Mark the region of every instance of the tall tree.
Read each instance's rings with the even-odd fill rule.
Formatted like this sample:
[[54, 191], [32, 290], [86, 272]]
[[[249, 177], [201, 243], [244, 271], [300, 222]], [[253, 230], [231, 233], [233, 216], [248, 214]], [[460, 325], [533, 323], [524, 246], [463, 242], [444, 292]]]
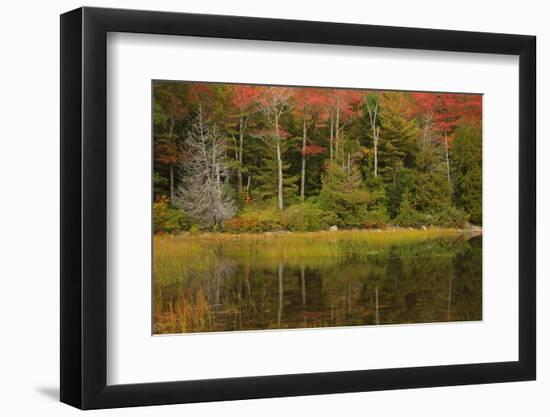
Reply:
[[[287, 207], [289, 200], [296, 196], [298, 189], [297, 183], [299, 179], [299, 174], [290, 173], [291, 163], [283, 159], [281, 167], [279, 163], [276, 152], [274, 150], [273, 138], [269, 136], [261, 136], [261, 146], [257, 153], [257, 165], [254, 170], [255, 185], [256, 183], [255, 194], [262, 200], [276, 200], [278, 206], [279, 188], [282, 184], [282, 191], [285, 207]], [[285, 132], [281, 132], [282, 138], [280, 145], [282, 155], [285, 155], [289, 151], [290, 143]], [[280, 185], [278, 174], [280, 167], [283, 173], [282, 182]]]
[[437, 170], [439, 163], [437, 142], [435, 139], [435, 124], [432, 111], [428, 110], [420, 116], [420, 122], [421, 134], [419, 135], [418, 146], [418, 152], [416, 160], [416, 165], [419, 170], [423, 172], [431, 172]]
[[237, 174], [237, 183], [239, 196], [243, 196], [243, 180], [242, 175], [244, 170], [243, 159], [244, 140], [251, 118], [258, 112], [259, 108], [257, 101], [261, 90], [258, 87], [249, 85], [236, 85], [231, 87], [231, 104], [236, 111], [234, 117], [237, 117], [238, 133], [238, 144], [236, 147], [236, 159], [238, 163]]
[[200, 104], [193, 119], [186, 141], [186, 151], [189, 156], [181, 164], [181, 172], [182, 180], [175, 200], [177, 205], [187, 214], [208, 227], [218, 227], [222, 225], [224, 220], [231, 218], [236, 212], [235, 202], [231, 194], [228, 181], [229, 171], [224, 153], [224, 137], [216, 127], [207, 123]]
[[295, 109], [299, 113], [299, 116], [302, 120], [302, 141], [300, 153], [301, 153], [301, 168], [300, 197], [302, 201], [305, 199], [306, 175], [306, 170], [307, 156], [316, 155], [325, 151], [325, 148], [313, 142], [308, 137], [308, 130], [316, 121], [323, 111], [323, 107], [328, 103], [328, 98], [324, 90], [313, 88], [300, 88], [294, 96], [294, 100], [296, 104]]
[[380, 171], [385, 181], [395, 184], [399, 169], [404, 166], [412, 166], [415, 145], [418, 133], [416, 122], [413, 118], [408, 118], [405, 112], [406, 100], [403, 93], [393, 92], [385, 92], [381, 99], [381, 104], [382, 110], [380, 114], [381, 134], [382, 141], [379, 155], [381, 164]]
[[336, 160], [344, 166], [346, 159], [343, 154], [343, 149], [344, 131], [346, 127], [358, 114], [358, 106], [362, 99], [363, 94], [360, 90], [342, 89], [334, 89], [330, 91], [331, 101], [331, 107], [330, 111], [331, 119], [331, 136], [330, 143], [333, 144], [333, 156], [330, 160]]
[[430, 112], [434, 130], [437, 132], [440, 142], [444, 146], [447, 180], [451, 184], [451, 150], [454, 132], [459, 125], [463, 122], [474, 122], [481, 119], [481, 95], [423, 93], [413, 93], [412, 96], [416, 103], [417, 112], [425, 114]]
[[155, 157], [156, 161], [168, 167], [170, 200], [173, 202], [175, 195], [175, 167], [178, 162], [179, 151], [178, 146], [176, 130], [176, 124], [184, 118], [187, 114], [187, 108], [185, 104], [187, 97], [188, 88], [187, 84], [161, 81], [157, 81], [153, 83], [154, 118], [156, 139], [155, 144]]
[[339, 164], [329, 161], [325, 172], [322, 177], [322, 187], [320, 195], [320, 199], [321, 207], [326, 210], [335, 214], [338, 218], [339, 225], [347, 227], [363, 227], [368, 217], [368, 206], [370, 199], [368, 190], [364, 187], [359, 170], [354, 166], [351, 175]]
[[373, 148], [373, 173], [374, 177], [378, 177], [378, 147], [380, 134], [379, 115], [379, 108], [381, 96], [381, 92], [376, 92], [378, 93], [368, 94], [365, 98], [365, 106], [367, 110], [371, 132], [372, 132]]
[[452, 167], [455, 189], [455, 198], [457, 206], [465, 210], [469, 215], [470, 221], [477, 224], [482, 224], [482, 151], [481, 128], [480, 124], [463, 124], [456, 130], [453, 148], [453, 162]]
[[[286, 209], [296, 201], [312, 197], [309, 205], [296, 207], [297, 211], [313, 206], [318, 210], [325, 209], [329, 219], [324, 224], [338, 224], [347, 227], [371, 227], [379, 218], [382, 225], [389, 217], [402, 224], [461, 224], [454, 219], [463, 219], [466, 212], [474, 223], [481, 223], [481, 96], [462, 94], [412, 93], [312, 88], [295, 88], [224, 84], [155, 82], [153, 86], [154, 159], [154, 197], [163, 197], [166, 204], [166, 215], [171, 215], [171, 202], [208, 227], [218, 228], [229, 213], [234, 213], [238, 195], [250, 203], [250, 212], [264, 206], [259, 200], [273, 200], [279, 209]], [[399, 210], [407, 208], [412, 223]]]
[[293, 90], [289, 88], [269, 86], [271, 87], [263, 87], [258, 97], [258, 102], [261, 106], [267, 118], [268, 122], [271, 127], [271, 133], [263, 138], [268, 140], [266, 143], [270, 142], [275, 151], [277, 167], [277, 177], [278, 189], [277, 193], [278, 209], [284, 210], [284, 202], [283, 185], [284, 187], [283, 167], [282, 142], [284, 138], [282, 134], [281, 118], [283, 113], [289, 110]]

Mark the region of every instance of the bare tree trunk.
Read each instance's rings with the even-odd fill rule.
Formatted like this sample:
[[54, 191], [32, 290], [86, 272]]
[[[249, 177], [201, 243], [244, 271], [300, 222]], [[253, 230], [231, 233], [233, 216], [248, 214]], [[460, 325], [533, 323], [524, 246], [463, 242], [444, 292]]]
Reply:
[[250, 193], [251, 177], [250, 173], [247, 178], [246, 194], [247, 202], [249, 201]]
[[376, 126], [378, 114], [378, 109], [380, 101], [381, 95], [380, 92], [377, 97], [376, 102], [374, 108], [369, 105], [368, 98], [366, 101], [367, 110], [369, 115], [369, 121], [370, 121], [373, 138], [374, 170], [374, 177], [378, 177], [378, 148], [380, 131], [380, 127]]
[[219, 193], [221, 193], [221, 185], [220, 172], [219, 165], [220, 164], [216, 163], [216, 181], [218, 192]]
[[203, 114], [202, 113], [202, 105], [199, 105], [198, 116], [199, 114], [199, 116], [200, 138], [201, 142], [204, 160], [205, 166], [207, 171], [211, 176], [210, 169], [208, 158], [206, 150], [206, 146], [204, 134]]
[[379, 139], [380, 127], [376, 127], [374, 130], [374, 136], [373, 140], [374, 144], [374, 177], [378, 177], [378, 145]]
[[446, 131], [446, 129], [445, 128], [444, 133], [445, 148], [446, 154], [446, 159], [447, 173], [447, 177], [449, 184], [451, 184], [450, 169], [449, 151], [448, 142]]
[[174, 185], [174, 164], [171, 163], [170, 166], [169, 170], [170, 184], [170, 200], [172, 203], [173, 204], [175, 196]]
[[304, 104], [303, 127], [302, 153], [301, 176], [301, 180], [300, 197], [303, 202], [305, 198], [305, 186], [306, 164], [306, 152], [307, 130], [306, 112], [307, 110]]
[[347, 169], [348, 181], [352, 180], [351, 179], [351, 156], [349, 152], [348, 151], [347, 164]]
[[239, 122], [239, 137], [238, 160], [239, 165], [237, 171], [238, 183], [238, 189], [239, 197], [241, 197], [243, 192], [242, 173], [243, 153], [244, 131], [244, 122], [243, 117], [240, 117]]
[[333, 112], [331, 108], [330, 113], [330, 160], [332, 161], [334, 157], [334, 125]]
[[[169, 168], [170, 196], [170, 200], [172, 203], [174, 202], [175, 194], [174, 171], [174, 164], [175, 163], [171, 162]], [[169, 137], [169, 141], [172, 143], [175, 124], [175, 120], [172, 116], [170, 120]]]
[[[214, 145], [212, 148], [212, 167], [211, 178], [217, 180], [217, 174], [216, 167], [217, 155], [216, 148]], [[216, 181], [218, 187], [219, 189], [219, 181]]]
[[340, 115], [339, 100], [337, 96], [336, 101], [336, 112], [335, 133], [335, 155], [336, 159], [338, 159], [339, 139], [339, 134], [340, 126], [339, 128]]
[[275, 117], [276, 141], [276, 148], [278, 171], [278, 206], [280, 210], [284, 210], [283, 191], [283, 177], [282, 166], [281, 143], [281, 139], [279, 133], [278, 115], [276, 112]]
[[251, 299], [251, 293], [250, 274], [250, 269], [248, 268], [245, 269], [244, 277], [247, 290], [247, 296], [249, 303]]
[[283, 181], [282, 166], [281, 147], [280, 138], [277, 138], [276, 150], [277, 154], [278, 174], [278, 206], [280, 210], [284, 210], [283, 191]]

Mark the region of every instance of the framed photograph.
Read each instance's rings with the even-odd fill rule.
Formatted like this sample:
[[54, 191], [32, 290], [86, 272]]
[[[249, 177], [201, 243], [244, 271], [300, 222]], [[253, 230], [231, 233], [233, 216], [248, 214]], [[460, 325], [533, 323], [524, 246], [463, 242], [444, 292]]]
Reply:
[[530, 36], [84, 7], [61, 15], [61, 402], [87, 409], [533, 380], [536, 375], [536, 336], [535, 37]]

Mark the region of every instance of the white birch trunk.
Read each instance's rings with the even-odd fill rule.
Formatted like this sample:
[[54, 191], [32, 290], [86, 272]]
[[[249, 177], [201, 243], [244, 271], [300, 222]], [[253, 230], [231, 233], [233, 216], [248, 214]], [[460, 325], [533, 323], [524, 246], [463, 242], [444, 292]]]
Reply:
[[305, 199], [305, 186], [306, 164], [306, 152], [307, 130], [306, 111], [306, 107], [304, 104], [303, 127], [302, 151], [301, 178], [300, 196], [302, 201], [306, 200]]
[[276, 151], [278, 170], [278, 206], [280, 210], [284, 210], [283, 191], [283, 177], [282, 166], [281, 143], [281, 139], [279, 133], [279, 122], [278, 120], [279, 116], [276, 112], [275, 117], [276, 143]]
[[448, 144], [448, 140], [446, 132], [446, 130], [444, 130], [444, 140], [445, 144], [446, 160], [447, 173], [447, 177], [449, 184], [451, 184], [450, 169], [449, 149]]
[[175, 198], [174, 181], [174, 164], [170, 164], [169, 174], [170, 180], [170, 200], [173, 204]]
[[380, 128], [378, 127], [374, 129], [374, 157], [374, 177], [376, 178], [378, 175], [378, 146], [379, 140]]
[[331, 108], [330, 115], [330, 142], [329, 140], [330, 146], [330, 160], [331, 162], [334, 158], [334, 123], [333, 112]]
[[[170, 195], [170, 200], [172, 203], [174, 202], [175, 194], [174, 171], [174, 163], [171, 162], [169, 167]], [[175, 121], [173, 117], [172, 117], [170, 122], [169, 137], [169, 139], [170, 143], [173, 139], [174, 128], [175, 126]]]
[[371, 128], [373, 137], [373, 147], [374, 167], [373, 171], [374, 177], [378, 177], [378, 148], [380, 131], [380, 127], [376, 126], [378, 114], [378, 109], [381, 96], [379, 92], [374, 109], [371, 109], [367, 98], [366, 103], [367, 109], [369, 116], [369, 120], [371, 124]]
[[241, 196], [243, 190], [242, 175], [243, 153], [244, 131], [244, 121], [241, 115], [239, 122], [239, 140], [238, 157], [238, 161], [239, 165], [237, 173], [238, 184], [238, 188], [239, 196]]
[[336, 160], [338, 160], [339, 140], [339, 134], [340, 126], [339, 128], [340, 116], [339, 100], [337, 96], [336, 101], [336, 111], [335, 132], [335, 156]]

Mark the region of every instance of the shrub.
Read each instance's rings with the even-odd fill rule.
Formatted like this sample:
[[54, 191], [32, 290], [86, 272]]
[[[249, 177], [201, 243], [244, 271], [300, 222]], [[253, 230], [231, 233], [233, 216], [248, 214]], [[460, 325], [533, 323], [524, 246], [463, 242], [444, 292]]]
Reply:
[[191, 221], [189, 217], [184, 213], [181, 210], [169, 207], [166, 213], [166, 220], [164, 224], [164, 230], [169, 233], [183, 231], [189, 231], [191, 227]]
[[429, 217], [413, 208], [405, 210], [401, 210], [395, 221], [396, 224], [402, 227], [419, 227], [428, 223], [429, 223]]
[[169, 205], [169, 200], [167, 196], [162, 195], [157, 198], [153, 204], [153, 227], [155, 233], [162, 232], [167, 232], [169, 233], [189, 230], [191, 226], [191, 222], [188, 216], [178, 209], [174, 208]]
[[444, 227], [452, 227], [463, 228], [468, 220], [467, 215], [463, 210], [456, 208], [452, 206], [449, 206], [437, 212], [433, 217], [433, 224]]
[[159, 195], [155, 200], [153, 204], [153, 228], [155, 233], [157, 232], [164, 231], [164, 227], [166, 220], [166, 214], [168, 207], [168, 197], [163, 195]]
[[402, 201], [399, 210], [399, 214], [395, 219], [395, 223], [400, 226], [405, 227], [418, 227], [427, 224], [430, 220], [429, 216], [416, 210], [409, 200], [411, 200], [410, 193], [406, 192], [408, 193], [404, 193]]
[[382, 208], [370, 211], [368, 211], [366, 220], [363, 227], [370, 228], [385, 228], [389, 220], [389, 217], [386, 210]]
[[360, 174], [356, 168], [349, 173], [337, 164], [330, 163], [322, 179], [323, 184], [319, 198], [320, 206], [324, 210], [335, 214], [337, 220], [336, 225], [343, 227], [363, 227], [368, 218], [368, 205], [371, 201], [369, 193], [362, 185], [362, 180]]
[[430, 172], [428, 173], [417, 173], [415, 176], [415, 186], [413, 198], [415, 208], [423, 213], [433, 213], [443, 211], [451, 205], [451, 187], [444, 173], [436, 172]]
[[246, 209], [238, 216], [224, 222], [224, 228], [228, 231], [237, 233], [246, 232], [261, 232], [277, 230], [281, 230], [282, 226], [280, 220], [280, 214], [275, 210], [271, 209], [257, 210], [250, 208], [251, 209]]
[[322, 208], [329, 212], [334, 213], [337, 225], [345, 228], [358, 227], [362, 227], [368, 219], [368, 207], [369, 195], [367, 191], [360, 190], [349, 192], [342, 192], [327, 190], [321, 190], [321, 200]]
[[304, 203], [292, 206], [281, 213], [281, 223], [284, 228], [291, 231], [315, 231], [328, 228], [331, 224], [335, 224], [338, 221], [336, 215], [325, 211], [310, 203]]
[[409, 193], [410, 202], [412, 205], [414, 190], [414, 172], [410, 169], [402, 167], [397, 171], [395, 180], [387, 184], [386, 189], [386, 201], [388, 214], [393, 219], [398, 216], [403, 197], [407, 193]]
[[365, 181], [366, 188], [369, 192], [368, 209], [377, 211], [380, 209], [387, 213], [386, 206], [387, 208], [387, 198], [386, 189], [383, 180], [381, 176], [373, 177], [375, 176], [369, 176]]

